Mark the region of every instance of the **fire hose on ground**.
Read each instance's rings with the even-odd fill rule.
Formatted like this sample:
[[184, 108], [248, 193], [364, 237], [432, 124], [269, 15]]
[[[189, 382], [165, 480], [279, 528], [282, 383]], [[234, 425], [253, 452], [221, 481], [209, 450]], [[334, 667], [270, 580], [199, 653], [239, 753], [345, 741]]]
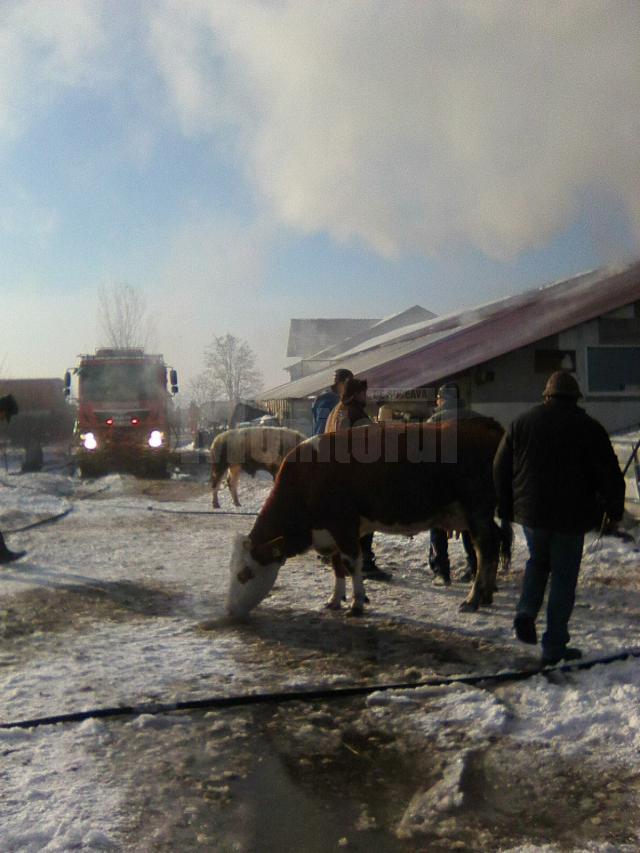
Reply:
[[28, 719], [0, 723], [0, 730], [14, 728], [29, 729], [41, 726], [83, 722], [89, 719], [102, 719], [148, 715], [156, 716], [180, 711], [200, 711], [262, 705], [277, 705], [295, 701], [307, 702], [336, 700], [369, 695], [375, 692], [390, 690], [405, 690], [426, 687], [441, 687], [459, 684], [474, 686], [481, 684], [496, 684], [523, 681], [536, 676], [587, 670], [598, 665], [606, 665], [640, 657], [640, 648], [634, 648], [589, 660], [582, 660], [552, 667], [537, 667], [529, 669], [434, 678], [396, 683], [382, 683], [288, 691], [275, 691], [224, 696], [217, 696], [166, 703], [147, 703], [97, 708]]

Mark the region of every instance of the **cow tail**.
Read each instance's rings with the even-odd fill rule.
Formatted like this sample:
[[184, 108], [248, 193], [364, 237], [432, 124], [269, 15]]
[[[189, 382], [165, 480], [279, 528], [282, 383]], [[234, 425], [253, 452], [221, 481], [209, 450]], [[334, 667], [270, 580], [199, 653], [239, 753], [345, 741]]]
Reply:
[[513, 532], [511, 524], [508, 519], [501, 519], [499, 527], [500, 533], [500, 567], [504, 573], [508, 572], [511, 565], [513, 538]]

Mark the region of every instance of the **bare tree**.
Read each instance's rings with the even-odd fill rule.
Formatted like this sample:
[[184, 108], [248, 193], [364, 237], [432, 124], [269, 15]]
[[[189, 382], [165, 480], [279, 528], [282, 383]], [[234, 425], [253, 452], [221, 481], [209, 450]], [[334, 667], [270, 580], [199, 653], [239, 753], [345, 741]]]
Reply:
[[188, 397], [191, 403], [199, 408], [219, 398], [221, 391], [221, 386], [214, 381], [211, 370], [205, 370], [196, 376], [189, 382], [188, 391]]
[[241, 399], [252, 398], [258, 393], [262, 384], [262, 376], [256, 365], [256, 357], [247, 343], [230, 334], [222, 336], [214, 336], [211, 346], [206, 350], [205, 355], [207, 370], [213, 388], [221, 390], [227, 400], [235, 403]]
[[154, 331], [154, 322], [149, 312], [146, 299], [140, 290], [127, 283], [105, 285], [100, 288], [98, 293], [99, 301], [98, 319], [101, 333], [105, 336], [107, 345], [117, 348], [147, 347]]

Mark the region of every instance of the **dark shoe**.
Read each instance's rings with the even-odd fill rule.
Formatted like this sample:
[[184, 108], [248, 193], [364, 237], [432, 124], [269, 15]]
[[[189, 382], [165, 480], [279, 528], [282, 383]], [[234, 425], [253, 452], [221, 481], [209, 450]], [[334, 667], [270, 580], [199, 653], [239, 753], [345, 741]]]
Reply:
[[562, 653], [553, 655], [549, 654], [543, 654], [541, 658], [541, 666], [552, 666], [562, 661], [567, 661], [578, 660], [582, 658], [582, 653], [580, 649], [573, 647], [566, 647]]
[[513, 623], [517, 638], [524, 643], [535, 645], [537, 644], [537, 634], [535, 625], [535, 621], [532, 617], [525, 614], [517, 614]]
[[386, 582], [391, 581], [392, 575], [388, 572], [382, 570], [374, 564], [363, 566], [362, 572], [364, 579]]
[[5, 564], [21, 559], [26, 553], [26, 551], [14, 552], [8, 549], [7, 549], [0, 553], [0, 564]]

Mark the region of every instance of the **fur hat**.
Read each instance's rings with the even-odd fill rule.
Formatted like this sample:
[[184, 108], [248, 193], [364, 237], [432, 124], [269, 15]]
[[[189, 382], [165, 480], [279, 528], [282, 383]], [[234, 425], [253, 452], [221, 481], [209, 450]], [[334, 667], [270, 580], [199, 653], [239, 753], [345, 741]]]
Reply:
[[334, 381], [330, 389], [337, 393], [337, 385], [346, 381], [353, 378], [353, 373], [349, 370], [344, 368], [336, 369], [334, 376]]
[[454, 401], [459, 399], [460, 395], [459, 386], [453, 382], [442, 384], [437, 390], [436, 397], [446, 401]]
[[347, 403], [354, 399], [357, 394], [367, 391], [367, 380], [360, 380], [353, 377], [347, 380], [345, 384], [342, 396], [342, 402]]
[[543, 397], [557, 397], [577, 399], [582, 396], [579, 385], [574, 377], [569, 373], [565, 371], [555, 371], [548, 379], [543, 392]]

